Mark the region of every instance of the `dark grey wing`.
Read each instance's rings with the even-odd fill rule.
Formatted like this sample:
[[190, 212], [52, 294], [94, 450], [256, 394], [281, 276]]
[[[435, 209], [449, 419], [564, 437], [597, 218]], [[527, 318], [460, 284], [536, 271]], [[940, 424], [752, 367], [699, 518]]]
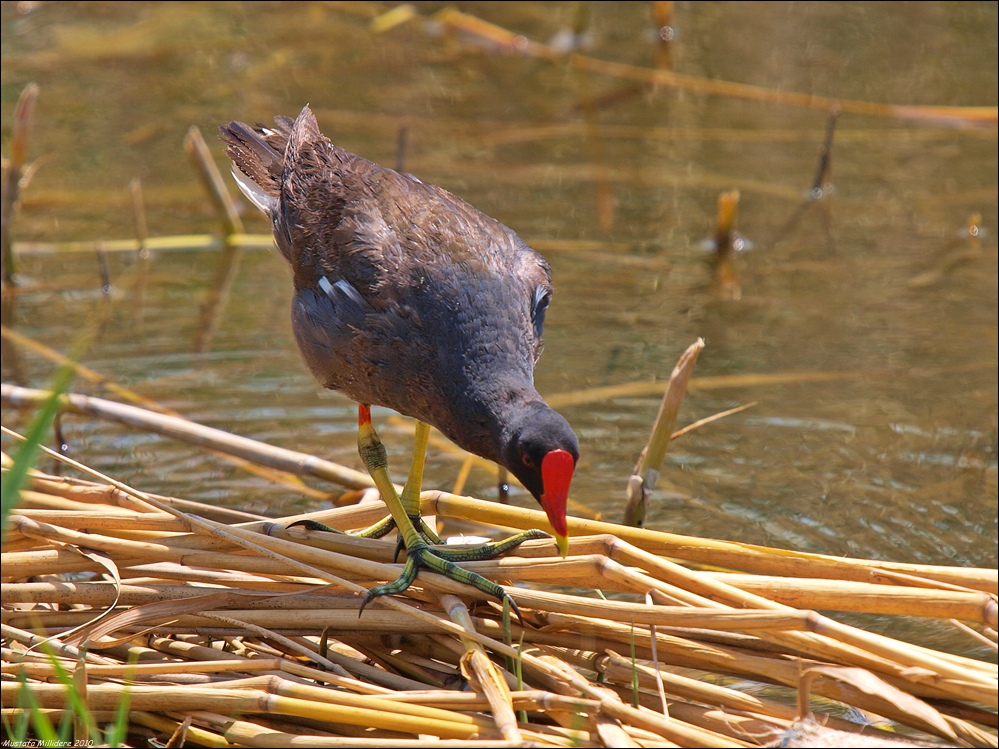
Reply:
[[353, 350], [353, 342], [359, 331], [365, 327], [365, 318], [372, 310], [354, 287], [342, 279], [331, 283], [324, 275], [315, 287], [305, 287], [297, 290], [292, 305], [293, 328], [304, 359], [315, 377], [326, 387], [342, 387], [342, 379], [347, 376], [353, 362], [349, 361], [349, 352]]

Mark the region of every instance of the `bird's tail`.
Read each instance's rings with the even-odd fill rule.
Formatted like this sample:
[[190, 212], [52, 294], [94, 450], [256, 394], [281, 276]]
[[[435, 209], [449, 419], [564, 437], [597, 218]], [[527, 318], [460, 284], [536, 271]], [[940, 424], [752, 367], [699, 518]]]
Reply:
[[295, 174], [314, 174], [317, 170], [311, 165], [315, 160], [315, 145], [325, 141], [319, 130], [318, 124], [310, 108], [306, 105], [295, 121], [283, 116], [275, 117], [275, 127], [256, 126], [252, 128], [243, 123], [234, 121], [220, 127], [221, 139], [226, 143], [226, 153], [233, 162], [233, 176], [244, 195], [272, 221], [276, 245], [294, 269], [299, 263], [298, 255], [307, 244], [293, 240], [293, 233], [303, 231], [297, 221], [287, 215], [288, 206], [282, 206], [282, 192], [285, 180], [294, 178]]
[[253, 128], [241, 122], [234, 121], [219, 127], [221, 138], [226, 145], [226, 153], [233, 162], [233, 174], [241, 190], [256, 207], [273, 219], [276, 214], [280, 199], [282, 173], [287, 147], [294, 123], [288, 117], [276, 117], [276, 127], [257, 126]]

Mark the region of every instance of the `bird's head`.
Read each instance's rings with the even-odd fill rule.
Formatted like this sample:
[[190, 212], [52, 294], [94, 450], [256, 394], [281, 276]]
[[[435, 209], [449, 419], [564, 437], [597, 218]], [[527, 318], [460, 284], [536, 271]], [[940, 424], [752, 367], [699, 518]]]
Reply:
[[545, 510], [554, 533], [558, 547], [563, 557], [567, 554], [568, 537], [566, 511], [569, 488], [579, 454], [577, 438], [566, 420], [545, 404], [539, 402], [523, 412], [513, 426], [504, 451], [504, 465], [532, 494]]

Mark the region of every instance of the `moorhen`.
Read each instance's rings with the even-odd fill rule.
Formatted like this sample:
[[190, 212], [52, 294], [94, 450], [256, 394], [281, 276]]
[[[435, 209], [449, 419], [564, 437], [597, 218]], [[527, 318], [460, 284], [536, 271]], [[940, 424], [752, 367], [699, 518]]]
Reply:
[[[378, 165], [334, 145], [321, 131], [307, 105], [296, 119], [276, 117], [276, 127], [251, 127], [237, 121], [219, 127], [237, 183], [249, 200], [270, 218], [277, 247], [293, 269], [292, 324], [298, 346], [310, 371], [324, 387], [343, 392], [359, 404], [359, 452], [392, 516], [365, 533], [377, 537], [396, 527], [408, 556], [400, 579], [371, 589], [360, 609], [376, 596], [405, 591], [422, 566], [472, 585], [502, 601], [513, 603], [500, 586], [454, 563], [500, 555], [525, 540], [548, 535], [535, 529], [477, 549], [440, 548], [440, 539], [420, 519], [419, 496], [429, 423], [464, 449], [502, 465], [518, 478], [545, 509], [563, 557], [567, 550], [566, 501], [578, 454], [578, 441], [567, 421], [545, 403], [533, 386], [533, 370], [542, 350], [542, 328], [552, 292], [549, 264], [510, 229], [441, 188]], [[400, 498], [387, 474], [386, 452], [371, 422], [370, 405], [385, 406], [418, 420], [413, 465]]]

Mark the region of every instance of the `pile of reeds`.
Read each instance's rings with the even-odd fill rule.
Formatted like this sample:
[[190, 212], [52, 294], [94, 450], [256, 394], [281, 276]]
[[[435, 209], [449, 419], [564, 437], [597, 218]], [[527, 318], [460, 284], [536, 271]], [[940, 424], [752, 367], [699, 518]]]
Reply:
[[[3, 541], [3, 710], [7, 736], [34, 736], [65, 719], [76, 722], [77, 737], [94, 738], [96, 726], [116, 720], [132, 741], [155, 737], [172, 745], [329, 746], [672, 746], [831, 745], [911, 739], [962, 746], [997, 746], [995, 646], [997, 571], [836, 558], [687, 537], [571, 517], [569, 557], [561, 559], [552, 541], [531, 541], [504, 559], [463, 565], [504, 584], [523, 614], [523, 624], [472, 588], [426, 572], [403, 595], [379, 598], [357, 615], [366, 587], [398, 577], [394, 542], [284, 527], [303, 516], [270, 519], [140, 492], [111, 479], [64, 478], [32, 472]], [[142, 409], [80, 396], [62, 396], [61, 407], [81, 411], [109, 408], [117, 419], [173, 435], [199, 434], [199, 444], [269, 468], [295, 469], [356, 487], [367, 478], [349, 469]], [[543, 513], [430, 490], [423, 495], [423, 512], [448, 529], [473, 523], [499, 537], [511, 529], [547, 527]], [[879, 618], [929, 616], [961, 632], [983, 660], [933, 650], [835, 621], [818, 610], [877, 614]], [[385, 514], [380, 502], [324, 510], [306, 516], [343, 531], [365, 527]], [[46, 396], [4, 385], [4, 404], [22, 407]]]

